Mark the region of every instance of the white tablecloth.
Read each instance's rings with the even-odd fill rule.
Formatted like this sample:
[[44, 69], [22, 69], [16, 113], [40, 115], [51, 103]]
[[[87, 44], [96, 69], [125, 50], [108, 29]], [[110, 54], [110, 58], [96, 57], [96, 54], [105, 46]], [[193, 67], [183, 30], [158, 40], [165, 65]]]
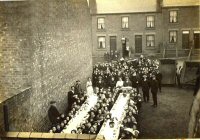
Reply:
[[71, 119], [67, 125], [65, 129], [64, 128], [62, 132], [65, 133], [71, 133], [71, 132], [74, 128], [76, 131], [78, 126], [79, 127], [81, 123], [85, 121], [89, 116], [88, 113], [92, 107], [94, 107], [97, 102], [97, 97], [96, 95], [92, 95], [88, 97], [88, 98], [78, 111], [76, 113], [74, 117], [74, 118]]
[[126, 97], [123, 97], [123, 95], [121, 92], [115, 103], [110, 112], [112, 117], [113, 118], [117, 118], [114, 120], [114, 124], [115, 124], [113, 128], [110, 128], [109, 123], [110, 121], [109, 120], [103, 124], [100, 130], [98, 135], [103, 135], [105, 139], [106, 140], [117, 140], [119, 135], [120, 127], [121, 124], [126, 114], [125, 109], [126, 109], [128, 105], [128, 101], [130, 97], [130, 96], [128, 93]]

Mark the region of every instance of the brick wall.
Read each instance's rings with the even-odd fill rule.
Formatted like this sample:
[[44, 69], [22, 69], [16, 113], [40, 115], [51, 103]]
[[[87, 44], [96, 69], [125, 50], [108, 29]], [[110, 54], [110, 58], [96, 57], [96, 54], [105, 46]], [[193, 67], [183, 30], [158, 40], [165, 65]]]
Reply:
[[[200, 29], [200, 25], [199, 20], [200, 16], [199, 11], [199, 7], [187, 7], [173, 8], [168, 7], [170, 8], [165, 8], [162, 10], [163, 16], [163, 42], [169, 44], [167, 45], [171, 48], [177, 47], [181, 49], [182, 49], [182, 31], [189, 31], [190, 33], [190, 40], [193, 40], [193, 34], [195, 30], [199, 30]], [[171, 10], [177, 10], [178, 12], [178, 23], [169, 23], [169, 11]], [[176, 30], [178, 34], [177, 34], [178, 39], [176, 44], [170, 44], [169, 41], [169, 31], [172, 30]]]
[[[162, 8], [161, 11], [153, 13], [136, 13], [128, 14], [124, 13], [114, 14], [105, 14], [93, 15], [92, 18], [92, 26], [93, 50], [93, 54], [95, 57], [98, 56], [103, 56], [106, 51], [110, 52], [110, 36], [117, 36], [117, 48], [121, 53], [122, 48], [122, 44], [121, 39], [123, 36], [129, 39], [129, 44], [132, 50], [133, 55], [135, 52], [135, 35], [140, 34], [138, 35], [142, 35], [142, 45], [143, 53], [149, 54], [154, 53], [158, 53], [160, 49], [162, 53], [163, 46], [161, 49], [159, 43], [160, 45], [168, 43], [167, 44], [170, 48], [174, 48], [174, 46], [178, 46], [178, 48], [182, 49], [182, 31], [185, 30], [189, 30], [190, 32], [190, 38], [192, 41], [193, 37], [193, 31], [195, 30], [199, 30], [200, 26], [199, 20], [200, 16], [199, 11], [199, 7], [174, 7], [170, 8]], [[156, 47], [154, 48], [150, 48], [146, 47], [146, 34], [152, 33], [155, 34], [155, 41]], [[155, 28], [154, 30], [150, 30], [146, 29], [146, 16], [149, 15], [155, 15]], [[172, 9], [178, 10], [178, 23], [173, 24], [169, 23], [169, 10]], [[178, 31], [178, 42], [175, 44], [170, 44], [169, 41], [169, 31], [170, 29], [174, 29]], [[106, 49], [98, 49], [97, 38], [99, 36], [106, 36]], [[128, 16], [129, 18], [129, 30], [122, 30], [121, 27], [121, 17], [124, 16]], [[97, 31], [97, 18], [100, 17], [104, 17], [105, 19], [105, 30], [101, 31]]]
[[[19, 67], [20, 71], [23, 75], [16, 72], [12, 73], [12, 77], [6, 74], [1, 75], [1, 82], [4, 83], [3, 88], [7, 90], [7, 94], [20, 94], [5, 102], [8, 106], [9, 110], [9, 117], [10, 129], [13, 131], [46, 131], [49, 127], [49, 123], [47, 115], [50, 100], [56, 100], [60, 112], [64, 112], [67, 108], [67, 93], [73, 83], [78, 79], [82, 81], [82, 85], [84, 88], [85, 81], [88, 76], [90, 76], [92, 69], [92, 58], [91, 35], [91, 18], [86, 0], [59, 0], [61, 1], [52, 0], [48, 1], [40, 0], [36, 2], [6, 2], [2, 5], [7, 9], [2, 17], [6, 18], [6, 22], [11, 23], [6, 25], [10, 30], [11, 35], [6, 33], [4, 36], [6, 39], [3, 52], [1, 56], [5, 57], [10, 57], [11, 52], [18, 48], [19, 48], [20, 53], [13, 53], [13, 57], [17, 56], [19, 62], [24, 61], [20, 67], [16, 61], [16, 66]], [[30, 87], [30, 90], [24, 93], [19, 93], [19, 86], [24, 88]], [[20, 41], [20, 37], [17, 33], [21, 32], [21, 28], [27, 33], [22, 35], [22, 44]], [[8, 65], [8, 67], [13, 67], [13, 64], [4, 60], [1, 65]], [[11, 83], [5, 82], [6, 78], [16, 83], [16, 87]], [[10, 53], [5, 54], [6, 49], [10, 47]], [[12, 110], [17, 110], [18, 113], [10, 111]], [[10, 11], [15, 12], [15, 14], [10, 14]], [[23, 119], [20, 117], [25, 113]], [[7, 43], [9, 40], [12, 44]], [[4, 95], [5, 92], [1, 90]], [[15, 30], [17, 30], [15, 35]]]
[[[98, 15], [93, 15], [92, 18], [92, 25], [93, 51], [93, 55], [96, 56], [103, 56], [103, 55], [106, 51], [110, 52], [110, 36], [116, 36], [117, 38], [117, 49], [121, 54], [122, 52], [122, 40], [121, 42], [122, 37], [125, 37], [129, 39], [129, 44], [132, 54], [135, 54], [135, 35], [142, 35], [142, 47], [143, 53], [157, 53], [159, 49], [159, 45], [162, 41], [162, 20], [160, 20], [162, 17], [161, 13], [136, 13], [134, 14], [118, 14]], [[146, 16], [149, 15], [154, 15], [155, 17], [155, 29], [147, 29], [146, 26]], [[146, 35], [148, 35], [149, 34], [154, 34], [155, 36], [155, 47], [151, 48], [146, 47]], [[106, 36], [106, 49], [98, 49], [98, 47], [97, 40], [98, 36]], [[104, 17], [105, 19], [105, 30], [100, 32], [97, 28], [97, 18], [99, 17]], [[129, 29], [124, 31], [121, 27], [121, 19], [124, 15], [129, 17]]]

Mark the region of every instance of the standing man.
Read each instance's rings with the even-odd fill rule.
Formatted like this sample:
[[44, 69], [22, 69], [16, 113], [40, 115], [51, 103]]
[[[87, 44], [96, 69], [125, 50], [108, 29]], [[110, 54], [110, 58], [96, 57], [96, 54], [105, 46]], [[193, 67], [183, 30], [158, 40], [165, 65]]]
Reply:
[[158, 81], [156, 80], [156, 76], [154, 75], [153, 74], [152, 79], [150, 84], [151, 90], [151, 91], [153, 99], [153, 105], [151, 106], [156, 107], [157, 107], [157, 99], [158, 85]]
[[149, 102], [149, 81], [147, 79], [147, 75], [145, 75], [144, 74], [143, 79], [141, 83], [143, 94], [144, 103], [145, 102]]
[[81, 95], [82, 91], [81, 84], [79, 80], [77, 80], [75, 85], [74, 90], [75, 94], [79, 95], [80, 93]]
[[123, 86], [125, 87], [129, 87], [127, 86], [132, 87], [132, 83], [127, 76], [126, 76]]
[[102, 81], [102, 76], [99, 76], [99, 78], [96, 84], [96, 87], [100, 88], [98, 89], [103, 89], [105, 85], [103, 79]]
[[53, 125], [57, 125], [55, 124], [59, 123], [60, 118], [60, 114], [56, 106], [56, 102], [55, 101], [51, 101], [50, 103], [51, 105], [48, 111], [48, 115], [49, 119], [52, 124]]
[[158, 69], [156, 72], [156, 79], [158, 82], [158, 87], [161, 94], [162, 79], [162, 75]]
[[182, 70], [182, 66], [179, 66], [179, 67], [176, 72], [176, 76], [178, 87], [181, 88], [182, 86], [181, 87], [181, 82], [180, 82]]
[[137, 72], [133, 72], [133, 74], [131, 76], [132, 87], [135, 88], [136, 88], [136, 89], [139, 94], [139, 79], [136, 73]]
[[72, 105], [76, 100], [74, 97], [75, 93], [74, 92], [74, 86], [71, 86], [71, 89], [68, 93], [68, 106], [71, 110]]

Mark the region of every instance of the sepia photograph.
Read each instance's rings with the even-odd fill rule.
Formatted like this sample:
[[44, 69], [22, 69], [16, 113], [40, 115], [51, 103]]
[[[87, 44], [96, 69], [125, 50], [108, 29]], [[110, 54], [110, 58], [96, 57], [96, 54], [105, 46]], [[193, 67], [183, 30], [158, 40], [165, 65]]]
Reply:
[[0, 0], [0, 140], [102, 140], [123, 140], [146, 139], [200, 139], [200, 0]]

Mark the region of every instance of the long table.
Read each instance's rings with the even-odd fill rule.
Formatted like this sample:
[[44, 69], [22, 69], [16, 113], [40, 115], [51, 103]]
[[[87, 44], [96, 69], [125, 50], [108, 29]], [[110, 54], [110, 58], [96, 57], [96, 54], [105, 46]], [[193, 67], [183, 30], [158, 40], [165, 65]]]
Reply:
[[120, 92], [120, 94], [117, 99], [110, 112], [112, 117], [112, 118], [116, 118], [114, 120], [114, 124], [115, 124], [113, 128], [112, 128], [109, 126], [110, 120], [109, 120], [105, 122], [104, 123], [101, 128], [98, 134], [99, 135], [103, 135], [105, 139], [106, 140], [117, 140], [119, 135], [120, 127], [121, 124], [126, 114], [126, 111], [125, 110], [128, 106], [128, 101], [130, 97], [130, 94], [125, 94], [128, 96], [124, 97], [122, 92], [121, 94]]
[[88, 111], [89, 113], [90, 109], [94, 107], [97, 102], [98, 97], [95, 95], [91, 95], [83, 104], [79, 110], [78, 110], [74, 116], [75, 117], [71, 119], [68, 123], [65, 129], [63, 129], [62, 133], [71, 133], [72, 130], [77, 130], [77, 127], [81, 125], [80, 124], [86, 120], [89, 116]]

